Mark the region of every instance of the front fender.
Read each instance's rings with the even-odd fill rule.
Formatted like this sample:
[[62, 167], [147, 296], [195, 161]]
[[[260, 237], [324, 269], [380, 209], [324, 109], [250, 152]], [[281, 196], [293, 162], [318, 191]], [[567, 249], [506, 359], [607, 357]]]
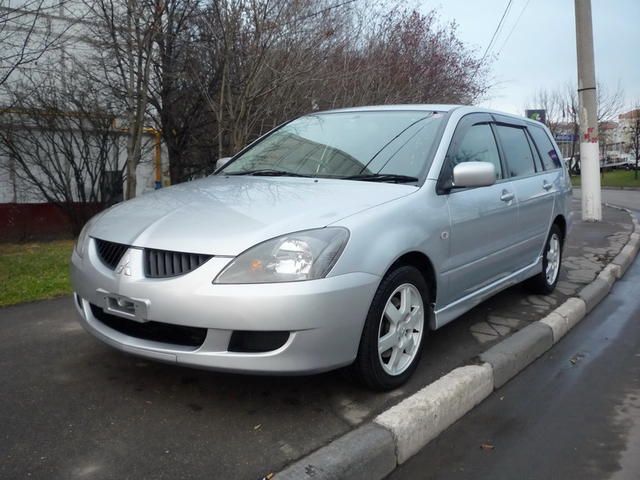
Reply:
[[329, 275], [338, 275], [355, 272], [363, 272], [382, 277], [401, 256], [411, 252], [419, 252], [427, 256], [433, 265], [437, 284], [438, 298], [446, 298], [447, 285], [442, 285], [440, 273], [443, 261], [449, 254], [449, 237], [450, 221], [445, 197], [436, 195], [434, 182], [428, 180], [421, 189], [414, 194], [391, 201], [343, 219], [333, 224], [348, 228], [351, 233], [349, 241], [341, 257]]

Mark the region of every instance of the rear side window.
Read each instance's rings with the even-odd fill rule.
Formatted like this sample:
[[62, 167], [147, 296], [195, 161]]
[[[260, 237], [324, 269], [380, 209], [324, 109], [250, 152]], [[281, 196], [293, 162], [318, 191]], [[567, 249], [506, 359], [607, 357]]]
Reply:
[[494, 164], [496, 172], [496, 179], [502, 179], [502, 170], [499, 156], [493, 133], [491, 127], [487, 124], [479, 124], [471, 127], [466, 131], [457, 148], [454, 154], [451, 158], [452, 168], [456, 165], [460, 163], [472, 161], [489, 162]]
[[529, 131], [540, 153], [545, 170], [550, 170], [562, 167], [557, 153], [547, 134], [542, 128], [536, 127], [529, 127]]
[[530, 175], [536, 172], [535, 168], [534, 159], [525, 131], [522, 128], [498, 125], [497, 132], [506, 157], [508, 172], [510, 177], [518, 177]]

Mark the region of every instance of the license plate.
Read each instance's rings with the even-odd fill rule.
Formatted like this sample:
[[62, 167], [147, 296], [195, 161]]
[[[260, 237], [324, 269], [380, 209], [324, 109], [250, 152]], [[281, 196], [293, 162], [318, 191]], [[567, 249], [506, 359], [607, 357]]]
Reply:
[[97, 290], [98, 294], [103, 298], [103, 310], [106, 312], [142, 323], [147, 321], [147, 313], [149, 302], [148, 300], [137, 299], [124, 296], [104, 291], [105, 290]]

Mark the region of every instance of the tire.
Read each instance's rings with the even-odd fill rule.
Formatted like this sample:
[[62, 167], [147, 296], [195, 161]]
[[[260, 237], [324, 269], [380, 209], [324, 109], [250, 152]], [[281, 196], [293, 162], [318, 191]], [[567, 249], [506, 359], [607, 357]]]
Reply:
[[[529, 289], [534, 293], [545, 295], [551, 294], [554, 290], [557, 284], [562, 263], [563, 237], [562, 232], [557, 224], [553, 224], [551, 228], [543, 251], [542, 260], [542, 271], [535, 276], [529, 279], [526, 284]], [[548, 276], [549, 261], [553, 261], [553, 265]]]
[[[400, 266], [391, 271], [384, 277], [375, 294], [366, 319], [361, 338], [357, 357], [352, 367], [355, 376], [363, 383], [370, 388], [384, 391], [394, 389], [405, 383], [413, 373], [418, 365], [426, 335], [429, 327], [430, 309], [429, 288], [420, 271], [413, 266]], [[389, 349], [379, 352], [379, 347], [383, 348], [389, 344]], [[378, 341], [386, 337], [384, 344]]]

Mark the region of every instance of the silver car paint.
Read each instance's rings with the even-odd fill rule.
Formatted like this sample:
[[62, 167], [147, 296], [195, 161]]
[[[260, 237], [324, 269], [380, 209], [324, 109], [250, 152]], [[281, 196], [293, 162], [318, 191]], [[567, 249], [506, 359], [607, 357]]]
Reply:
[[[73, 258], [72, 281], [82, 304], [81, 309], [76, 301], [85, 329], [111, 345], [127, 352], [162, 360], [225, 370], [286, 373], [293, 372], [317, 372], [345, 365], [355, 356], [362, 325], [351, 320], [366, 316], [368, 304], [380, 280], [377, 276], [361, 273], [354, 273], [313, 281], [276, 284], [262, 284], [259, 289], [254, 285], [213, 285], [211, 281], [231, 259], [214, 258], [189, 274], [172, 279], [145, 279], [141, 268], [133, 268], [131, 276], [117, 275], [101, 265], [94, 248], [90, 248], [87, 256], [81, 260], [75, 253]], [[93, 316], [88, 304], [102, 305], [102, 296], [95, 285], [108, 292], [115, 292], [130, 298], [148, 300], [148, 318], [161, 322], [209, 328], [205, 343], [197, 349], [159, 343], [126, 336], [100, 323]], [[266, 330], [284, 330], [293, 332], [287, 343], [278, 350], [265, 353], [247, 354], [227, 352], [228, 341], [233, 330]], [[142, 265], [142, 249], [131, 248], [126, 255], [131, 265]]]
[[129, 245], [223, 256], [234, 256], [264, 240], [292, 232], [325, 226], [344, 217], [418, 190], [415, 186], [398, 187], [399, 185], [324, 179], [282, 177], [276, 178], [241, 176], [211, 176], [206, 178], [156, 191], [117, 205], [108, 210], [92, 228], [91, 236]]
[[473, 162], [469, 161], [455, 166], [453, 170], [453, 184], [457, 186], [466, 187], [481, 187], [493, 185], [496, 181], [496, 170], [493, 164], [485, 162]]
[[[100, 263], [92, 239], [84, 258], [72, 255], [72, 281], [77, 294], [83, 326], [99, 338], [122, 350], [160, 360], [233, 371], [297, 373], [322, 371], [351, 363], [356, 355], [364, 320], [380, 280], [396, 260], [408, 253], [421, 253], [433, 266], [437, 290], [430, 327], [437, 329], [495, 293], [540, 271], [542, 250], [550, 224], [560, 214], [571, 228], [569, 176], [561, 169], [522, 178], [504, 180], [493, 185], [442, 195], [436, 193], [436, 183], [450, 142], [458, 122], [469, 113], [490, 111], [472, 107], [424, 106], [365, 107], [369, 110], [416, 109], [448, 111], [448, 121], [425, 179], [420, 186], [290, 177], [231, 177], [215, 176], [162, 190], [113, 207], [92, 224], [88, 236], [131, 245], [124, 259], [132, 268], [132, 276], [118, 275]], [[283, 234], [332, 225], [349, 228], [350, 239], [334, 268], [325, 279], [277, 284], [241, 285], [213, 285], [212, 280], [236, 255], [258, 243]], [[191, 349], [128, 337], [96, 321], [87, 303], [101, 304], [101, 290], [146, 301], [149, 320], [209, 328], [204, 345]], [[184, 276], [167, 279], [146, 279], [142, 272], [142, 247], [216, 255], [209, 262]], [[293, 332], [287, 343], [275, 351], [257, 354], [226, 352], [232, 330], [285, 330]], [[507, 203], [500, 199], [505, 191], [514, 195]], [[552, 188], [544, 190], [543, 181], [551, 182]]]

